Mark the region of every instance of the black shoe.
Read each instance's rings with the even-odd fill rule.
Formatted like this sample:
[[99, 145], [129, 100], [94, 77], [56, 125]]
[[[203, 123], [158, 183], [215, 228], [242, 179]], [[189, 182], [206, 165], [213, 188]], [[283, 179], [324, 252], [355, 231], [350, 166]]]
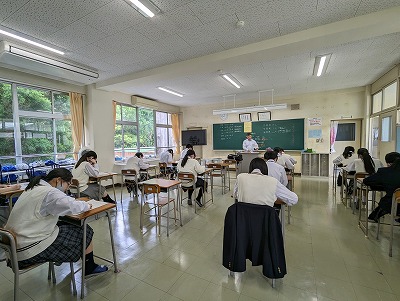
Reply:
[[203, 207], [203, 203], [202, 205], [201, 200], [197, 199], [196, 198], [196, 203], [199, 207]]
[[188, 205], [192, 206], [192, 200], [190, 199], [188, 199]]

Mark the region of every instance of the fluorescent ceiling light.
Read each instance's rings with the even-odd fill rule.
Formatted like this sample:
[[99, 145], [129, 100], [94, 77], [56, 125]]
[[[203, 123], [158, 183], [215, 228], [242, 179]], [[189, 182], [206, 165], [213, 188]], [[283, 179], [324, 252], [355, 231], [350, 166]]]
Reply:
[[287, 104], [272, 104], [268, 105], [264, 105], [245, 107], [238, 107], [227, 109], [225, 109], [213, 110], [213, 115], [217, 115], [235, 113], [259, 112], [266, 111], [282, 109], [287, 109]]
[[316, 56], [315, 59], [313, 74], [314, 75], [318, 77], [325, 73], [326, 73], [327, 67], [328, 65], [332, 54], [328, 54], [324, 55]]
[[64, 55], [64, 52], [61, 51], [45, 45], [38, 43], [28, 39], [22, 37], [7, 31], [0, 29], [0, 34], [2, 34], [10, 37], [27, 43], [44, 49], [54, 52], [58, 54]]
[[160, 9], [153, 3], [149, 0], [128, 0], [132, 3], [129, 3], [143, 15], [146, 17], [147, 17], [151, 18], [155, 16], [155, 14], [160, 12]]
[[170, 89], [168, 89], [164, 87], [157, 87], [158, 89], [171, 94], [175, 95], [179, 97], [183, 97], [185, 95], [178, 92], [174, 91]]
[[230, 74], [221, 74], [220, 76], [223, 78], [238, 89], [241, 88], [242, 85], [241, 84], [237, 79]]

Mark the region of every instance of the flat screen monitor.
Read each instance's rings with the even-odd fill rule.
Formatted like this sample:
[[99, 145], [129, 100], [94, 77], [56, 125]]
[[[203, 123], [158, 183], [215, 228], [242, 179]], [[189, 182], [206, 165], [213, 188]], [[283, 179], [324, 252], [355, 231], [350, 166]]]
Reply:
[[207, 141], [206, 130], [204, 129], [200, 130], [186, 130], [182, 131], [182, 145], [192, 144], [193, 145], [206, 145], [207, 143]]

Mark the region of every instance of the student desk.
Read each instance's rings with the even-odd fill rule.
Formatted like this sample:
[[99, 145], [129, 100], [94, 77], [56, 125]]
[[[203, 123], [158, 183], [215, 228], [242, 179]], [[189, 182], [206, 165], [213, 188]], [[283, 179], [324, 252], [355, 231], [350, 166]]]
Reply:
[[[163, 189], [167, 189], [167, 197], [169, 201], [170, 198], [170, 190], [172, 189], [176, 189], [180, 183], [180, 181], [174, 180], [170, 180], [157, 178], [153, 178], [145, 181], [140, 182], [140, 184], [143, 184], [156, 185]], [[179, 214], [180, 226], [182, 226], [181, 207], [179, 200], [179, 189], [177, 189], [177, 194], [176, 207], [178, 207]], [[168, 201], [167, 207], [168, 214], [167, 221], [167, 236], [169, 236], [169, 207], [169, 203]], [[142, 229], [143, 225], [142, 224], [142, 220], [141, 218], [140, 228]], [[141, 203], [141, 215], [143, 209], [142, 202]], [[142, 201], [143, 201], [144, 197], [142, 194]]]
[[149, 167], [148, 168], [144, 170], [145, 169], [140, 169], [139, 173], [148, 173], [146, 174], [150, 176], [149, 173], [149, 171], [154, 171], [154, 177], [158, 177], [157, 174], [157, 169], [158, 165], [149, 165]]
[[77, 215], [71, 215], [60, 217], [60, 220], [70, 223], [83, 228], [82, 261], [82, 268], [81, 291], [81, 299], [85, 298], [84, 297], [85, 275], [85, 262], [86, 242], [86, 238], [87, 224], [92, 221], [99, 219], [101, 217], [107, 216], [109, 228], [113, 258], [112, 261], [108, 259], [103, 258], [95, 256], [114, 265], [114, 272], [117, 273], [119, 272], [117, 265], [116, 257], [112, 227], [109, 210], [117, 206], [114, 204], [108, 203], [106, 204]]
[[9, 200], [9, 209], [11, 213], [11, 211], [13, 206], [12, 199], [15, 197], [19, 197], [24, 191], [28, 183], [24, 184], [26, 185], [21, 185], [20, 189], [12, 190], [7, 192], [1, 193], [0, 194], [1, 195], [5, 197], [5, 198]]
[[101, 193], [101, 181], [111, 179], [112, 181], [113, 190], [114, 194], [114, 199], [116, 202], [116, 193], [115, 189], [114, 176], [119, 175], [116, 173], [112, 172], [110, 173], [100, 172], [98, 176], [96, 177], [91, 177], [89, 178], [89, 182], [97, 182], [95, 183], [99, 184], [99, 196]]

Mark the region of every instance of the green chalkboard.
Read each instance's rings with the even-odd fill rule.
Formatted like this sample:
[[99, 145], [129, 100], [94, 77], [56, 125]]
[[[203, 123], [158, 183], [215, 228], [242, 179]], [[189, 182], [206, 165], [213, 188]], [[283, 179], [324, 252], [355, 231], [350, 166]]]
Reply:
[[[286, 150], [304, 150], [304, 119], [290, 119], [288, 120], [260, 121], [252, 122], [252, 130], [253, 138], [258, 144], [260, 150], [264, 150], [268, 147], [272, 147], [279, 146]], [[245, 138], [244, 127], [243, 123], [225, 123], [221, 124], [213, 124], [213, 150], [241, 150], [243, 141]]]

